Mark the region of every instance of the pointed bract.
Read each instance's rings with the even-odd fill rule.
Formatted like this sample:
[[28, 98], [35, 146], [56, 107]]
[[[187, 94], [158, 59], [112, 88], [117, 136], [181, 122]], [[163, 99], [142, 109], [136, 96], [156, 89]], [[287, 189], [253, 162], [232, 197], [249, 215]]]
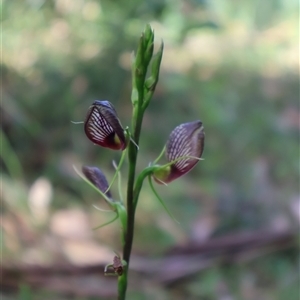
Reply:
[[197, 163], [202, 155], [204, 148], [204, 140], [205, 136], [202, 124], [200, 120], [192, 122], [185, 123], [178, 126], [173, 130], [169, 137], [166, 147], [166, 156], [168, 161], [174, 163], [165, 167], [163, 166], [156, 171], [155, 171], [153, 175], [155, 180], [159, 183], [166, 183], [170, 182], [183, 175], [189, 172]]
[[104, 101], [96, 100], [89, 109], [84, 123], [84, 129], [87, 136], [93, 143], [103, 147], [106, 147], [115, 150], [124, 150], [126, 147], [126, 140], [123, 128], [119, 120], [116, 112], [112, 104], [108, 101]]

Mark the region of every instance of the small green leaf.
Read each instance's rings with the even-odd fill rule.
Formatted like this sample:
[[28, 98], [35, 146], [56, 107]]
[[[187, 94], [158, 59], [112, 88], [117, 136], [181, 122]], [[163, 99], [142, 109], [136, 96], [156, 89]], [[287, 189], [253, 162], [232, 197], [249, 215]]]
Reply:
[[116, 220], [117, 220], [119, 216], [117, 212], [115, 216], [112, 220], [111, 220], [101, 225], [94, 228], [92, 229], [95, 230], [96, 230], [104, 227], [112, 223]]
[[153, 185], [152, 181], [151, 176], [148, 176], [149, 183], [152, 190], [154, 194], [163, 207], [169, 215], [173, 220], [174, 221], [179, 224], [180, 224], [169, 210], [162, 199], [160, 197], [156, 191]]

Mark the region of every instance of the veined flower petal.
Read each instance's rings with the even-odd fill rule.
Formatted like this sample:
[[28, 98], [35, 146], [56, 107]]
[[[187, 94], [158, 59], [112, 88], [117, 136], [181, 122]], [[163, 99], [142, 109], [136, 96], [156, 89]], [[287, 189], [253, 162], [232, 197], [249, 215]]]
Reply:
[[174, 162], [174, 163], [165, 167], [163, 166], [156, 171], [158, 172], [154, 172], [154, 179], [159, 183], [166, 183], [170, 182], [183, 175], [189, 172], [197, 163], [202, 155], [204, 148], [204, 140], [205, 136], [204, 132], [204, 128], [201, 121], [199, 120], [193, 122], [185, 123], [178, 126], [173, 130], [169, 137], [166, 147], [166, 158], [170, 163]]
[[96, 100], [89, 109], [86, 117], [84, 129], [87, 136], [92, 142], [100, 146], [105, 147], [116, 150], [124, 150], [126, 147], [126, 140], [123, 128], [119, 120], [116, 112], [112, 104], [108, 101], [104, 101]]

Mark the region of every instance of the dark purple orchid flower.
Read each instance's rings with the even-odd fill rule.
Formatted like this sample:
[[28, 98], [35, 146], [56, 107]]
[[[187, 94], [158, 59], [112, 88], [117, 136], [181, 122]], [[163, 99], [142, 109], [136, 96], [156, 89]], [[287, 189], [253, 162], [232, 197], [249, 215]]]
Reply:
[[109, 186], [109, 185], [105, 176], [101, 170], [99, 168], [95, 167], [87, 166], [83, 166], [82, 169], [82, 171], [85, 176], [94, 186], [98, 188], [101, 192], [106, 194], [108, 198], [112, 198], [111, 192], [109, 191], [107, 191], [107, 189]]
[[197, 163], [202, 155], [204, 148], [204, 139], [205, 137], [204, 128], [200, 120], [192, 122], [185, 123], [178, 126], [172, 131], [169, 137], [168, 141], [166, 145], [166, 157], [169, 162], [170, 163], [154, 171], [153, 176], [155, 180], [159, 183], [168, 183], [182, 176], [190, 171]]
[[127, 145], [123, 127], [122, 126], [115, 110], [112, 104], [108, 101], [95, 100], [93, 104], [90, 107], [87, 113], [86, 119], [84, 123], [84, 129], [87, 136], [93, 143], [103, 147], [109, 148], [115, 150], [124, 150]]

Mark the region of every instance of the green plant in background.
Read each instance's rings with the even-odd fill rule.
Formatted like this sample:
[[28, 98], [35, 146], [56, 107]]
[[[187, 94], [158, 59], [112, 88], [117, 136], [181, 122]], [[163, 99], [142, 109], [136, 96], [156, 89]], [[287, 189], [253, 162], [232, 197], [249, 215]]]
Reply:
[[[110, 221], [98, 227], [102, 227], [118, 219], [121, 224], [123, 253], [122, 258], [118, 254], [114, 258], [112, 264], [107, 265], [104, 271], [106, 275], [118, 275], [118, 291], [119, 299], [125, 299], [127, 286], [129, 264], [134, 233], [135, 213], [140, 193], [144, 180], [148, 178], [151, 189], [168, 213], [172, 216], [155, 190], [152, 181], [152, 176], [157, 183], [165, 185], [190, 171], [201, 158], [204, 147], [204, 133], [202, 124], [199, 120], [179, 125], [172, 131], [166, 145], [157, 159], [136, 176], [136, 164], [139, 151], [139, 141], [144, 113], [150, 102], [159, 78], [159, 73], [163, 50], [163, 42], [157, 53], [153, 56], [154, 40], [154, 32], [148, 24], [141, 36], [136, 54], [133, 58], [132, 65], [132, 90], [131, 99], [133, 107], [131, 130], [122, 127], [121, 123], [113, 106], [109, 101], [95, 101], [88, 110], [84, 125], [86, 136], [95, 144], [115, 150], [122, 150], [122, 156], [117, 167], [115, 163], [116, 173], [109, 185], [102, 171], [95, 167], [83, 166], [82, 171], [83, 175], [78, 172], [82, 178], [98, 191], [108, 204], [111, 210], [115, 212], [115, 217]], [[127, 187], [127, 206], [123, 205], [123, 198], [120, 187], [121, 183], [120, 169], [125, 158], [127, 153], [129, 168]], [[119, 200], [113, 198], [110, 189], [117, 176], [119, 183]], [[168, 162], [164, 165], [158, 165], [157, 163], [165, 152]], [[149, 69], [150, 76], [146, 77]]]

